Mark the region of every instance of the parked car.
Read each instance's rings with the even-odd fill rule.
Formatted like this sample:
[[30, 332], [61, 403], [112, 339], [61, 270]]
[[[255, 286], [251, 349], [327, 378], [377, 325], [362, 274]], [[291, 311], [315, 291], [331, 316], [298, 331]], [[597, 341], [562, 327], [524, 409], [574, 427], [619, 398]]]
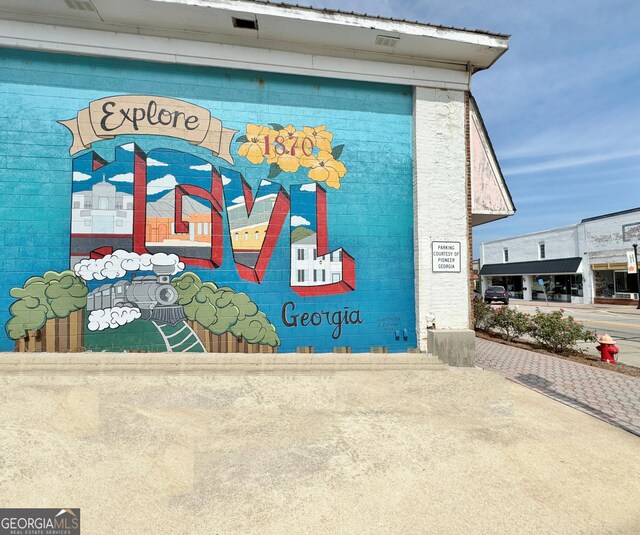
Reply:
[[509, 295], [507, 290], [502, 286], [489, 286], [485, 291], [484, 298], [485, 302], [490, 303], [496, 301], [501, 302], [508, 306], [509, 302]]

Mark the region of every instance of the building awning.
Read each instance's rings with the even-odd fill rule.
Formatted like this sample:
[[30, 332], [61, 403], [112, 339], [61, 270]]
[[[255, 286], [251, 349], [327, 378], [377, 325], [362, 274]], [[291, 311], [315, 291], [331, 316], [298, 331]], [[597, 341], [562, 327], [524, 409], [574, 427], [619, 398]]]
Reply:
[[571, 257], [573, 258], [554, 259], [534, 261], [493, 264], [486, 264], [481, 267], [480, 275], [484, 276], [491, 275], [532, 275], [555, 274], [572, 274], [576, 273], [582, 261], [582, 257]]
[[516, 210], [493, 147], [475, 99], [471, 96], [469, 113], [470, 135], [471, 181], [472, 205], [472, 227], [514, 215]]

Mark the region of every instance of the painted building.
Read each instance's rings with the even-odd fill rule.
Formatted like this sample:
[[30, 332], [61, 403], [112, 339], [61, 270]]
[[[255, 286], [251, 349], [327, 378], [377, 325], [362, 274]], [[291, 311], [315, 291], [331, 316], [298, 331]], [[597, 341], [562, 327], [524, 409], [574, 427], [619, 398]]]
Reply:
[[0, 313], [6, 336], [0, 339], [0, 350], [99, 350], [288, 352], [302, 346], [328, 352], [337, 347], [354, 351], [433, 351], [457, 364], [473, 363], [471, 227], [514, 214], [514, 207], [470, 87], [472, 74], [490, 67], [509, 47], [505, 35], [266, 2], [161, 0], [106, 0], [54, 2], [0, 0], [0, 87], [4, 103], [0, 125], [0, 178], [8, 193], [0, 198], [2, 217]]
[[632, 245], [640, 243], [640, 207], [628, 210], [587, 218], [575, 225], [482, 243], [481, 271], [482, 287], [494, 284], [504, 285], [509, 291], [512, 298], [529, 300], [543, 300], [547, 299], [577, 303], [607, 303], [637, 305], [638, 299], [637, 267]]

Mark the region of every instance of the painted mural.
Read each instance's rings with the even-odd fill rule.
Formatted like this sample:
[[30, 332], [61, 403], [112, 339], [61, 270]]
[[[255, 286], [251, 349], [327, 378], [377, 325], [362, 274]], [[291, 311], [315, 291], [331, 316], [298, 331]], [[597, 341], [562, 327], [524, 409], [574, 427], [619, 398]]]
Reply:
[[5, 49], [0, 59], [0, 89], [4, 104], [0, 129], [0, 257], [0, 322], [5, 328], [0, 351], [146, 351], [285, 352], [306, 351], [366, 352], [378, 348], [401, 352], [416, 347], [413, 226], [412, 97], [411, 87], [215, 68], [205, 68]]
[[[17, 350], [68, 351], [87, 349], [146, 350], [180, 352], [273, 352], [282, 343], [274, 325], [248, 294], [217, 283], [216, 271], [223, 263], [224, 240], [229, 240], [238, 276], [257, 285], [262, 284], [273, 253], [288, 218], [290, 229], [290, 288], [302, 297], [340, 294], [356, 290], [356, 260], [343, 249], [329, 250], [326, 188], [339, 189], [348, 169], [339, 159], [345, 145], [332, 146], [333, 135], [325, 125], [297, 127], [272, 123], [268, 126], [247, 124], [245, 133], [233, 141], [237, 131], [226, 127], [206, 109], [175, 99], [154, 96], [126, 95], [93, 100], [72, 119], [58, 121], [71, 132], [71, 228], [68, 270], [35, 275], [9, 293], [14, 299], [5, 331]], [[100, 141], [121, 135], [164, 136], [182, 139], [208, 150], [226, 163], [220, 167], [196, 155], [160, 146], [146, 152], [134, 141], [116, 146], [114, 159], [110, 162], [93, 149]], [[233, 151], [253, 165], [268, 164], [268, 172], [255, 193], [240, 172], [225, 165], [234, 163]], [[363, 323], [358, 310], [349, 315], [348, 308], [343, 319], [327, 312], [308, 313], [308, 324], [336, 323], [331, 337], [338, 339], [344, 325]], [[282, 173], [294, 173], [303, 168], [309, 181], [286, 188], [273, 180]], [[187, 266], [203, 269], [211, 280], [204, 281]], [[297, 326], [297, 321], [283, 320], [286, 326]], [[106, 336], [118, 330], [118, 337]]]

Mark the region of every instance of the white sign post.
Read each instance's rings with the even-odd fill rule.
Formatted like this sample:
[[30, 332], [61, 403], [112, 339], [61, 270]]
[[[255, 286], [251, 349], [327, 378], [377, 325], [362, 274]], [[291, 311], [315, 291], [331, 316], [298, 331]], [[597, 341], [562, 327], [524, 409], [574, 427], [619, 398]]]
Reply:
[[544, 280], [541, 278], [538, 279], [538, 284], [542, 287], [544, 296], [545, 297], [545, 301], [548, 307], [548, 300], [546, 292], [546, 289], [544, 284]]
[[432, 244], [432, 272], [461, 272], [461, 260], [460, 256], [461, 242], [446, 242], [434, 241]]

